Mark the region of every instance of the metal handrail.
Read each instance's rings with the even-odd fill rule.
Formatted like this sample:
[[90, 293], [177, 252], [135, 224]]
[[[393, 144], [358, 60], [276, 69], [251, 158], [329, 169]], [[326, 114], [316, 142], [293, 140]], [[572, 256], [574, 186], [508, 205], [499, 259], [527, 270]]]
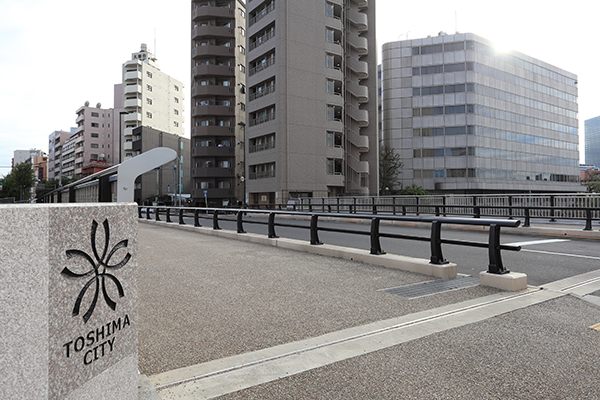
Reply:
[[[323, 245], [319, 237], [319, 231], [335, 232], [340, 233], [370, 236], [370, 253], [374, 255], [381, 255], [385, 254], [381, 247], [380, 238], [388, 238], [423, 241], [429, 241], [431, 249], [430, 263], [436, 265], [443, 265], [449, 263], [443, 256], [442, 249], [442, 244], [448, 244], [472, 247], [487, 248], [489, 256], [488, 273], [497, 274], [504, 274], [510, 272], [502, 265], [501, 250], [520, 251], [521, 246], [500, 245], [500, 233], [501, 227], [519, 227], [520, 220], [480, 219], [437, 217], [410, 217], [351, 214], [339, 214], [247, 209], [221, 208], [201, 208], [146, 206], [138, 206], [138, 218], [150, 219], [153, 212], [155, 221], [161, 221], [161, 213], [165, 216], [167, 223], [171, 223], [171, 211], [176, 209], [179, 225], [185, 225], [184, 215], [193, 218], [195, 227], [201, 227], [200, 219], [211, 219], [213, 230], [220, 230], [219, 221], [229, 221], [237, 223], [237, 233], [241, 234], [246, 233], [244, 229], [244, 223], [267, 225], [268, 238], [277, 238], [275, 227], [286, 227], [310, 230], [310, 245]], [[445, 239], [441, 239], [441, 227], [446, 224], [489, 226], [489, 238], [488, 243]], [[380, 221], [403, 221], [431, 223], [431, 236], [427, 237], [386, 233], [380, 231]], [[319, 227], [319, 217], [333, 217], [348, 219], [354, 219], [370, 221], [370, 232], [350, 229]], [[305, 225], [276, 222], [276, 216], [283, 215], [299, 217], [310, 217], [310, 225]], [[247, 214], [264, 215], [268, 217], [267, 222], [259, 219], [243, 219]], [[236, 215], [235, 220], [228, 218], [228, 214]]]

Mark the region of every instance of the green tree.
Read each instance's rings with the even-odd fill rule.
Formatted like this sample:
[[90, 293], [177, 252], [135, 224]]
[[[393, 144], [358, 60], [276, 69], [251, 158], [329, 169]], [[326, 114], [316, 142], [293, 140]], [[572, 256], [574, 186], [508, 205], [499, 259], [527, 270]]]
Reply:
[[586, 172], [585, 178], [581, 181], [582, 185], [584, 185], [589, 193], [600, 193], [600, 176], [597, 174], [590, 173], [590, 171]]
[[31, 189], [35, 182], [32, 165], [29, 163], [21, 163], [13, 168], [13, 170], [2, 179], [3, 185], [2, 191], [0, 191], [0, 197], [13, 197], [19, 200], [25, 200], [29, 199]]
[[415, 184], [406, 187], [402, 189], [399, 193], [401, 195], [429, 195], [430, 193], [422, 187]]
[[396, 153], [394, 148], [385, 145], [380, 149], [379, 160], [379, 192], [383, 195], [395, 194], [397, 190], [397, 185], [399, 185], [399, 175], [401, 174], [403, 165], [400, 155]]

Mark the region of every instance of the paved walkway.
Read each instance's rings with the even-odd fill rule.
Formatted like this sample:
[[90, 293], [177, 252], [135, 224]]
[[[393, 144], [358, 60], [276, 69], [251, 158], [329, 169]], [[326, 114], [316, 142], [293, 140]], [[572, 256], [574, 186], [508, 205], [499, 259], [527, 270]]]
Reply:
[[600, 271], [518, 293], [507, 293], [480, 285], [408, 300], [381, 290], [433, 280], [426, 276], [377, 266], [186, 231], [176, 226], [142, 222], [139, 231], [139, 369], [148, 376], [162, 398], [305, 399], [475, 398], [479, 399], [534, 398], [600, 398], [597, 381], [600, 376], [600, 331], [590, 328], [600, 322]]

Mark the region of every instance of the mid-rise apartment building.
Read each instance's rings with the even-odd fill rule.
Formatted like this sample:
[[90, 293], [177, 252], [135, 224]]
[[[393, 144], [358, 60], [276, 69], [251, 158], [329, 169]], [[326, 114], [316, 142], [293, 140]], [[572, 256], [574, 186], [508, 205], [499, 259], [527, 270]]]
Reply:
[[191, 60], [192, 64], [191, 113], [192, 125], [191, 129], [192, 157], [191, 161], [193, 186], [191, 195], [196, 203], [207, 203], [217, 206], [227, 205], [240, 200], [245, 201], [244, 151], [244, 136], [246, 121], [246, 39], [245, 35], [246, 19], [246, 7], [242, 0], [193, 0], [192, 5], [192, 37]]
[[48, 155], [49, 160], [48, 167], [48, 179], [58, 179], [61, 173], [61, 167], [60, 162], [61, 162], [63, 146], [66, 142], [72, 135], [75, 132], [76, 128], [71, 128], [71, 132], [61, 131], [56, 131], [52, 132], [49, 136], [49, 142], [48, 146], [49, 150]]
[[113, 109], [102, 109], [100, 102], [94, 107], [90, 107], [88, 102], [76, 111], [76, 122], [77, 126], [65, 141], [65, 132], [55, 132], [50, 135], [50, 161], [54, 180], [62, 177], [82, 177], [84, 168], [87, 164], [101, 162], [111, 165], [119, 164], [119, 131], [120, 115]]
[[576, 75], [518, 52], [499, 53], [488, 40], [470, 33], [449, 35], [441, 33], [436, 37], [387, 43], [383, 47], [383, 142], [397, 151], [404, 165], [400, 177], [403, 186], [415, 184], [437, 193], [498, 193], [532, 191], [542, 192], [579, 191], [579, 173], [577, 79]]
[[375, 38], [375, 0], [331, 0], [309, 1], [285, 0], [254, 0], [247, 3], [247, 73], [246, 182], [250, 203], [282, 203], [291, 198], [336, 196], [346, 194], [365, 195], [377, 193], [378, 181], [377, 157], [378, 153], [377, 120], [377, 52]]
[[600, 167], [600, 116], [593, 118], [584, 121], [585, 136], [584, 138], [585, 144], [585, 160], [586, 164], [595, 166]]
[[134, 128], [141, 126], [147, 126], [161, 131], [184, 136], [184, 85], [180, 82], [160, 70], [156, 61], [156, 57], [148, 50], [146, 45], [142, 43], [140, 52], [132, 53], [132, 59], [123, 64], [122, 99], [122, 104], [125, 113], [123, 117], [121, 132], [121, 149], [120, 160], [123, 161], [128, 158], [136, 155], [132, 148], [133, 138], [132, 133]]

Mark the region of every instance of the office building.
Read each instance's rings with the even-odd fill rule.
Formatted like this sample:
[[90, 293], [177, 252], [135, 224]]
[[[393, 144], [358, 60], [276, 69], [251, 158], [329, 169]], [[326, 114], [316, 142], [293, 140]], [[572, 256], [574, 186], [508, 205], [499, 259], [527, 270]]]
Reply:
[[585, 160], [586, 164], [590, 164], [596, 166], [600, 166], [600, 116], [586, 120], [585, 120], [584, 124], [585, 134], [584, 138], [585, 148]]
[[246, 184], [250, 203], [280, 203], [300, 197], [323, 197], [353, 194], [358, 195], [377, 194], [378, 180], [377, 157], [378, 150], [377, 123], [377, 51], [375, 39], [375, 1], [357, 0], [298, 1], [286, 0], [255, 0], [247, 4], [247, 84], [248, 90], [246, 138]]
[[215, 206], [224, 206], [245, 200], [244, 151], [244, 132], [246, 123], [246, 76], [245, 72], [246, 56], [246, 10], [244, 2], [240, 0], [193, 0], [192, 5], [192, 13], [191, 68], [192, 72], [191, 107], [192, 178], [193, 182], [192, 195], [196, 204], [209, 204]]
[[[161, 131], [184, 136], [184, 85], [179, 81], [171, 77], [160, 70], [156, 61], [156, 57], [148, 50], [146, 45], [142, 43], [140, 52], [132, 53], [132, 59], [123, 64], [122, 97], [122, 104], [125, 113], [121, 130], [121, 151], [120, 158], [121, 162], [128, 158], [137, 155], [132, 151], [133, 129], [139, 126], [147, 126]], [[117, 107], [117, 100], [114, 105]]]
[[404, 187], [415, 184], [435, 193], [570, 192], [580, 190], [579, 179], [577, 76], [571, 73], [518, 52], [498, 52], [488, 40], [470, 33], [447, 35], [442, 32], [436, 37], [387, 43], [383, 45], [383, 143], [394, 148], [404, 163], [400, 179]]

